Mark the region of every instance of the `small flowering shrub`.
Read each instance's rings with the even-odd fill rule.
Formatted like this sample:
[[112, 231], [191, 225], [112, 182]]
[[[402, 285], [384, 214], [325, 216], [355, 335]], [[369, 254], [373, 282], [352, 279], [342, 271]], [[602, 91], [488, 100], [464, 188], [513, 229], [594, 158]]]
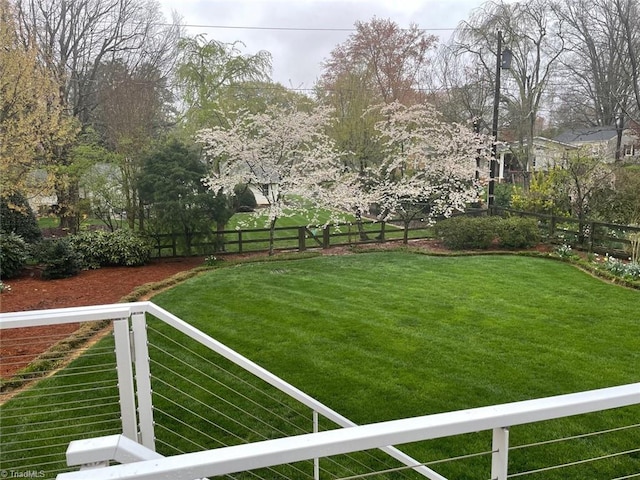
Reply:
[[14, 233], [0, 233], [0, 277], [5, 278], [10, 278], [19, 274], [25, 265], [28, 257], [28, 247], [26, 242], [18, 235]]
[[564, 258], [572, 258], [574, 255], [571, 246], [566, 244], [562, 244], [562, 245], [557, 246], [554, 251], [559, 257]]
[[10, 292], [11, 290], [11, 286], [7, 284], [3, 283], [0, 279], [0, 293]]
[[204, 262], [206, 266], [213, 266], [219, 263], [220, 263], [221, 260], [216, 257], [217, 256], [211, 255], [206, 257]]
[[603, 265], [605, 269], [611, 273], [616, 276], [623, 277], [630, 277], [634, 279], [640, 279], [640, 263], [634, 262], [625, 263], [619, 260], [609, 256], [607, 256]]
[[66, 278], [76, 275], [82, 270], [83, 264], [83, 260], [82, 255], [75, 250], [68, 238], [62, 238], [58, 239], [48, 239], [40, 241], [32, 247], [32, 257], [43, 267], [42, 274], [42, 278], [47, 280], [52, 279]]
[[147, 240], [128, 230], [118, 230], [114, 232], [98, 231], [86, 231], [70, 237], [70, 241], [76, 250], [83, 255], [86, 268], [98, 268], [102, 266], [136, 266], [143, 265], [149, 261], [151, 254], [151, 245]]

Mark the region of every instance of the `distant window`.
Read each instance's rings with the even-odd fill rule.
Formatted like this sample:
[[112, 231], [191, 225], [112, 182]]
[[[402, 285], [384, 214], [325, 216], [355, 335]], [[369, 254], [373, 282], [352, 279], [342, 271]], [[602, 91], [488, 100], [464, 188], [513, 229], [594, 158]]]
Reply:
[[624, 145], [624, 156], [633, 156], [634, 154], [634, 145], [630, 144], [632, 145]]

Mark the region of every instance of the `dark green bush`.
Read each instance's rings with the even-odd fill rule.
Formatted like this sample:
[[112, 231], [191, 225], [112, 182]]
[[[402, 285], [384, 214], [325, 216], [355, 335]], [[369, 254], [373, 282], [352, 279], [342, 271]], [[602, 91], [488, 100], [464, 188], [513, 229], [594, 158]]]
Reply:
[[539, 229], [536, 220], [531, 218], [511, 217], [503, 219], [499, 222], [498, 237], [498, 243], [500, 247], [511, 249], [524, 248], [529, 248], [538, 244], [541, 238]]
[[145, 239], [128, 230], [118, 230], [114, 232], [98, 231], [88, 231], [72, 236], [70, 240], [74, 247], [83, 256], [86, 268], [98, 268], [102, 266], [135, 266], [142, 265], [148, 262], [151, 256], [151, 244]]
[[0, 197], [0, 230], [7, 233], [14, 233], [20, 236], [26, 243], [34, 243], [40, 240], [42, 237], [41, 231], [37, 224], [37, 220], [28, 202], [22, 194], [16, 193], [5, 197]]
[[19, 274], [25, 265], [28, 258], [28, 246], [21, 236], [14, 233], [0, 233], [0, 278], [11, 278]]
[[257, 204], [255, 197], [251, 189], [246, 186], [238, 186], [233, 190], [235, 191], [234, 204], [236, 211], [241, 212], [252, 212], [256, 208]]
[[54, 279], [65, 278], [77, 275], [82, 270], [83, 262], [82, 255], [75, 251], [68, 238], [62, 238], [58, 239], [46, 239], [39, 242], [32, 247], [32, 258], [43, 267], [42, 278], [49, 280]]
[[436, 235], [441, 238], [446, 247], [453, 250], [472, 249], [488, 249], [497, 237], [497, 227], [498, 217], [478, 217], [459, 216], [439, 221], [436, 225]]
[[516, 217], [504, 218], [492, 216], [477, 217], [459, 216], [440, 221], [436, 225], [436, 234], [443, 242], [446, 247], [454, 250], [471, 249], [487, 249], [493, 246], [503, 248], [513, 249], [518, 248], [528, 248], [540, 243], [540, 233], [535, 219], [528, 219]]

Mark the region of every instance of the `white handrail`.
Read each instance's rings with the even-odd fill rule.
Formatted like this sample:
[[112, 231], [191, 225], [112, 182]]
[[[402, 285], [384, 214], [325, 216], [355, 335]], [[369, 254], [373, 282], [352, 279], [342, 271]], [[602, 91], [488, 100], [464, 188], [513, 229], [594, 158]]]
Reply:
[[[150, 302], [145, 302], [144, 307], [146, 311], [189, 337], [205, 346], [293, 398], [331, 421], [344, 428], [356, 427], [357, 424], [285, 381], [243, 356], [167, 311]], [[414, 465], [418, 463], [415, 459], [394, 447], [385, 445], [381, 447], [384, 452], [406, 465]], [[447, 479], [431, 469], [424, 466], [416, 466], [415, 470], [432, 480], [445, 480]]]
[[571, 394], [457, 411], [296, 436], [180, 455], [125, 465], [117, 465], [91, 471], [90, 475], [82, 471], [57, 475], [57, 480], [153, 480], [160, 479], [183, 480], [228, 474], [288, 463], [382, 447], [386, 445], [407, 443], [554, 419], [581, 414], [633, 405], [640, 404], [640, 383]]

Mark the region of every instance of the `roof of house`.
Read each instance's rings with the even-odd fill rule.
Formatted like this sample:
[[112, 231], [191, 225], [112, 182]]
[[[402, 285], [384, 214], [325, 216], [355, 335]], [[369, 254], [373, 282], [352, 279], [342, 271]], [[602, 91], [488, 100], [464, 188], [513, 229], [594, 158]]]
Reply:
[[615, 127], [609, 126], [604, 127], [589, 127], [565, 132], [555, 137], [553, 140], [564, 143], [572, 143], [585, 142], [587, 143], [608, 141], [617, 136], [617, 131]]

